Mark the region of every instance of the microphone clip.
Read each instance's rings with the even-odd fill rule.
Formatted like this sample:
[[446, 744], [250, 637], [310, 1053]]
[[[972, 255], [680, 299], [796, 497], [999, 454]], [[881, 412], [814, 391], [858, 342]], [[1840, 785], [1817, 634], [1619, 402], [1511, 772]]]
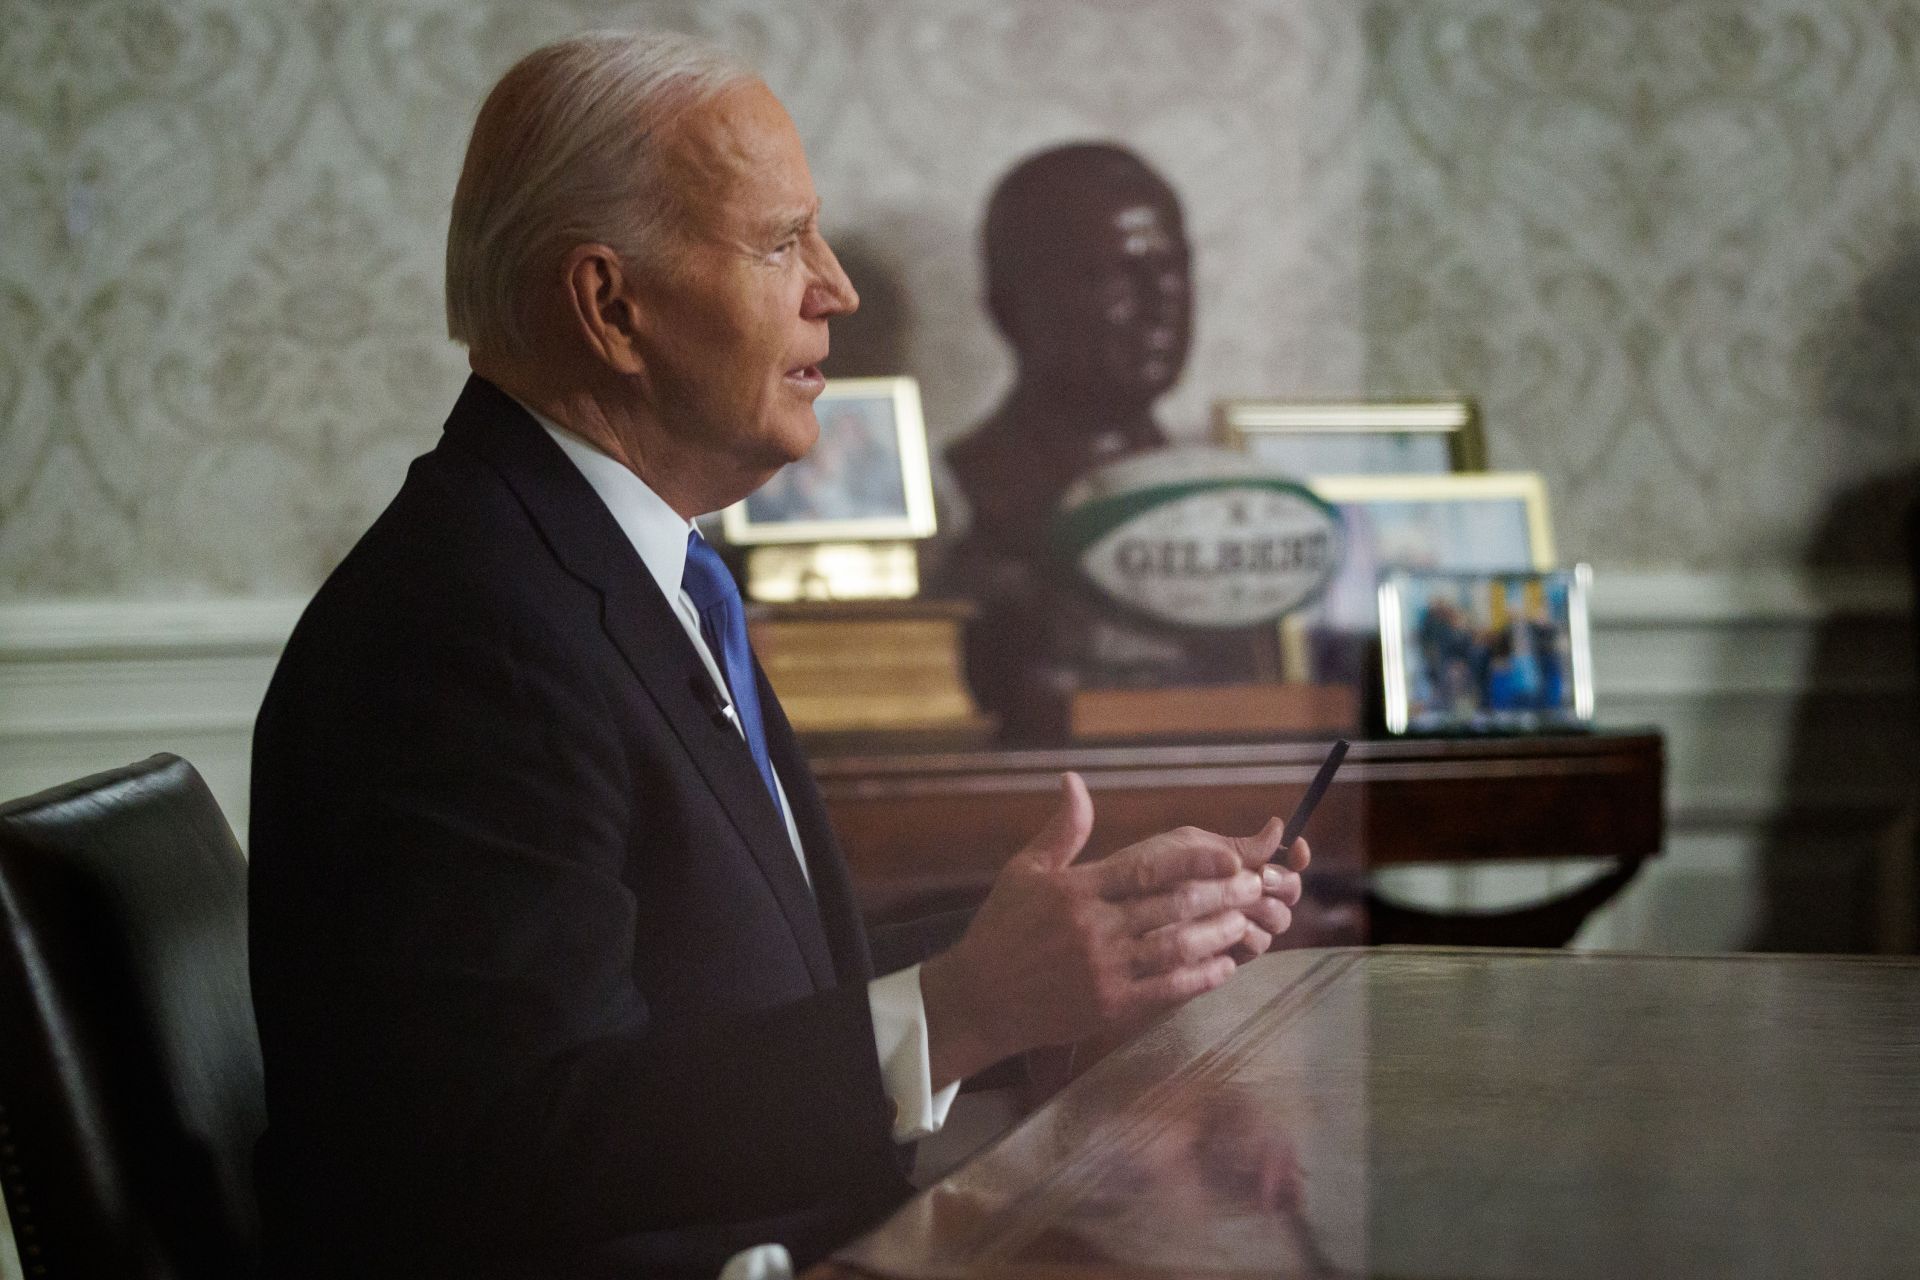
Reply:
[[690, 685], [695, 698], [712, 719], [716, 726], [723, 728], [731, 728], [734, 722], [731, 702], [705, 673], [697, 672], [691, 676]]

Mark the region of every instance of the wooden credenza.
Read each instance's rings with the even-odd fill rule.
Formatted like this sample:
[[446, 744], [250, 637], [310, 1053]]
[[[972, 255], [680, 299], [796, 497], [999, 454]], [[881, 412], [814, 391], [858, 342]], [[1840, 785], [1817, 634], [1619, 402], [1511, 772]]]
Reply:
[[[1662, 846], [1664, 754], [1659, 734], [1641, 731], [1551, 737], [1356, 741], [1308, 832], [1316, 860], [1307, 884], [1317, 899], [1302, 916], [1295, 943], [1323, 945], [1359, 941], [1368, 931], [1364, 884], [1367, 868], [1397, 864], [1574, 857], [1615, 859], [1616, 875], [1587, 894], [1500, 917], [1477, 916], [1458, 925], [1372, 903], [1370, 934], [1377, 940], [1556, 944]], [[1257, 831], [1271, 815], [1290, 812], [1325, 754], [1325, 742], [1187, 743], [1050, 749], [888, 750], [846, 739], [811, 744], [812, 761], [866, 913], [877, 920], [977, 900], [1005, 860], [1042, 825], [1057, 801], [1061, 771], [1082, 774], [1094, 798], [1096, 826], [1088, 847], [1097, 855], [1184, 823], [1233, 834]]]

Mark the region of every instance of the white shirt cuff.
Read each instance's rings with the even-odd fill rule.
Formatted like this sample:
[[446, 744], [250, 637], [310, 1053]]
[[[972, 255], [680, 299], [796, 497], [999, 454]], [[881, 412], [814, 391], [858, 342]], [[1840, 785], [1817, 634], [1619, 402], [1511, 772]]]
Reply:
[[919, 980], [920, 965], [914, 966], [870, 981], [868, 991], [877, 1052], [887, 1094], [895, 1105], [893, 1140], [904, 1143], [938, 1133], [959, 1090], [958, 1081], [934, 1094], [931, 1085], [926, 1013]]
[[793, 1280], [793, 1266], [789, 1251], [783, 1246], [776, 1243], [755, 1246], [732, 1256], [723, 1267], [718, 1280]]

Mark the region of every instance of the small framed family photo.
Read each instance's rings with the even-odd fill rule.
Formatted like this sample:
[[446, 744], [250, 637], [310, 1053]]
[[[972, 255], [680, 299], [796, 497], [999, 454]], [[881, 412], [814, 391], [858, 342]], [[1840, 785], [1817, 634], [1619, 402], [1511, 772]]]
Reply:
[[1372, 633], [1377, 623], [1377, 588], [1383, 574], [1396, 569], [1465, 572], [1544, 571], [1556, 565], [1544, 484], [1537, 473], [1486, 473], [1473, 475], [1327, 477], [1310, 482], [1309, 488], [1340, 512], [1345, 530], [1345, 557], [1324, 594], [1319, 624], [1340, 633]]
[[935, 531], [934, 497], [918, 384], [910, 377], [830, 379], [814, 405], [820, 436], [809, 455], [785, 467], [750, 497], [723, 511], [722, 524], [727, 541], [743, 545], [804, 542], [889, 541], [925, 538]]
[[1485, 444], [1477, 407], [1471, 399], [1339, 402], [1325, 401], [1229, 400], [1216, 403], [1214, 410], [1216, 435], [1225, 444], [1270, 463], [1287, 474], [1307, 479], [1355, 475], [1441, 475], [1485, 470]]
[[1388, 732], [1418, 734], [1529, 732], [1585, 728], [1593, 719], [1591, 647], [1587, 602], [1591, 572], [1582, 564], [1573, 570], [1542, 573], [1465, 573], [1393, 572], [1385, 577], [1378, 588], [1386, 721]]

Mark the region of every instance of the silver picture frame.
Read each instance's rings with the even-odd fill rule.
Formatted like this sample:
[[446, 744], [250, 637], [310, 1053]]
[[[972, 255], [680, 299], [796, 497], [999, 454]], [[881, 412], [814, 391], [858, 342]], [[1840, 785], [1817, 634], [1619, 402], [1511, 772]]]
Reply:
[[1421, 735], [1548, 732], [1587, 729], [1595, 717], [1589, 608], [1591, 569], [1582, 563], [1570, 570], [1465, 573], [1430, 571], [1395, 571], [1384, 576], [1378, 590], [1385, 720], [1388, 733]]

